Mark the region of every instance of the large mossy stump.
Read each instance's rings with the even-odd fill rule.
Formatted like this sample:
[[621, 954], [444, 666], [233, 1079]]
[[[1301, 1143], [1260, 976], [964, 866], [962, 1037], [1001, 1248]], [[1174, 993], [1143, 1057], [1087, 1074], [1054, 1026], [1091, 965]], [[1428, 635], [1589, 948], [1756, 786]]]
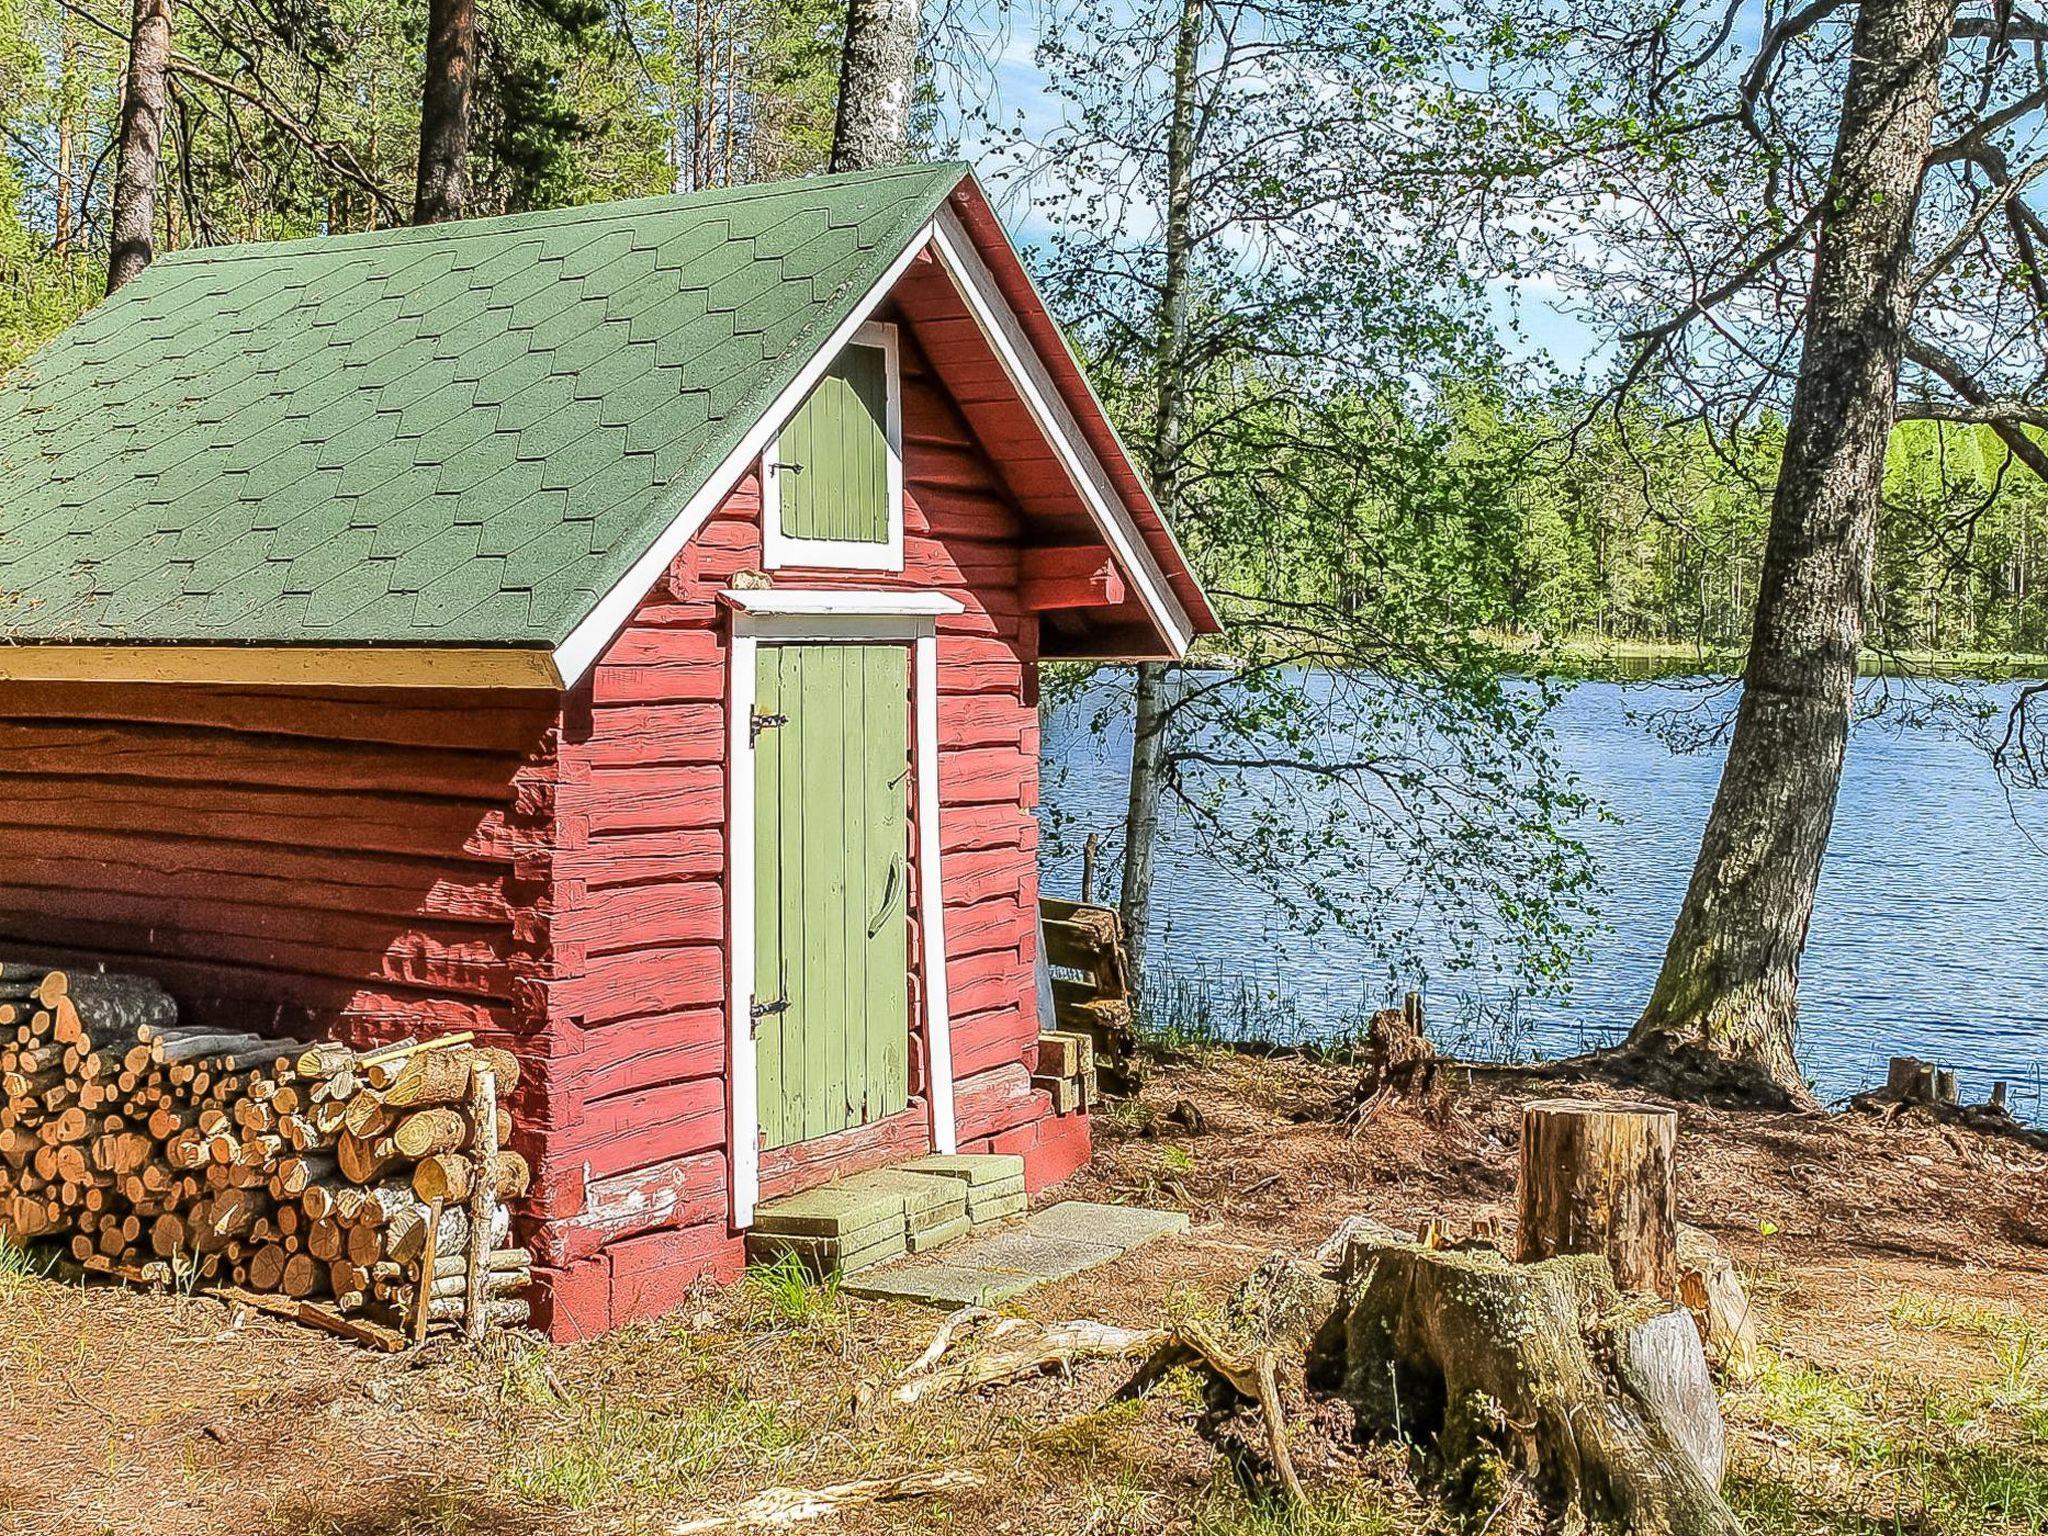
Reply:
[[1311, 1380], [1348, 1398], [1362, 1434], [1414, 1443], [1430, 1456], [1450, 1502], [1497, 1530], [1521, 1523], [1495, 1519], [1518, 1503], [1538, 1505], [1567, 1530], [1627, 1532], [1634, 1536], [1734, 1536], [1742, 1529], [1718, 1492], [1725, 1451], [1724, 1431], [1697, 1328], [1690, 1313], [1653, 1295], [1622, 1293], [1602, 1256], [1572, 1256], [1518, 1264], [1492, 1248], [1442, 1249], [1373, 1237], [1353, 1238], [1345, 1257], [1342, 1299], [1311, 1353]]

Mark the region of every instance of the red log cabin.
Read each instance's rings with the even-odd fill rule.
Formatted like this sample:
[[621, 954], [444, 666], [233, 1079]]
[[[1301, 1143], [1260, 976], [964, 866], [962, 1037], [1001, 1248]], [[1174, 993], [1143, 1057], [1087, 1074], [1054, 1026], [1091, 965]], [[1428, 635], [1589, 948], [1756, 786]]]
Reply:
[[1034, 1088], [1039, 660], [1175, 658], [1216, 622], [1179, 549], [970, 173], [939, 165], [419, 228], [170, 254], [14, 372], [0, 404], [0, 948], [156, 974], [194, 1015], [367, 1041], [462, 1029], [518, 1052], [517, 1143], [536, 1172], [521, 1229], [537, 1260], [537, 1317], [559, 1338], [669, 1309], [697, 1276], [735, 1274], [757, 1203], [843, 1173], [934, 1150], [1021, 1152], [1034, 1189], [1086, 1159], [1088, 1123]]

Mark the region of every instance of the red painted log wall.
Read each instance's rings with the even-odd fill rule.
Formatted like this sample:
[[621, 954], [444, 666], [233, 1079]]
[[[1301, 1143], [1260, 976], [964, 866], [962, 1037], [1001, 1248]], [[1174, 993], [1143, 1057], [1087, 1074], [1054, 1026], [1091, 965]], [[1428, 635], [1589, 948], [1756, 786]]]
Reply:
[[135, 969], [162, 978], [193, 1017], [259, 1030], [368, 1040], [464, 1028], [518, 1051], [525, 1065], [512, 1106], [520, 1129], [514, 1146], [541, 1167], [562, 1103], [542, 999], [550, 972], [558, 696], [552, 693], [0, 683], [0, 951]]

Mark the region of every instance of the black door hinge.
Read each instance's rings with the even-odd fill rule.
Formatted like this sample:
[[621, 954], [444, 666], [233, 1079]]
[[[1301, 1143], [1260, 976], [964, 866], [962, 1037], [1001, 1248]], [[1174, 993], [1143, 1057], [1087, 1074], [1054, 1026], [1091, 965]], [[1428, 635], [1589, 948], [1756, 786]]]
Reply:
[[784, 714], [763, 714], [754, 710], [750, 715], [750, 745], [757, 743], [760, 735], [765, 730], [784, 726], [788, 724], [788, 716]]

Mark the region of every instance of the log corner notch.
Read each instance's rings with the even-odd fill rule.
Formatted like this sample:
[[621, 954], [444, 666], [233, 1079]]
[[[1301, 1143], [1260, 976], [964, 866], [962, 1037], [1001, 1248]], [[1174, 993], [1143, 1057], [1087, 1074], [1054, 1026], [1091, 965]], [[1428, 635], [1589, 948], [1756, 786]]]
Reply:
[[1342, 1298], [1310, 1354], [1311, 1382], [1348, 1398], [1361, 1432], [1433, 1447], [1446, 1497], [1491, 1523], [1506, 1509], [1539, 1507], [1571, 1529], [1613, 1529], [1676, 1536], [1734, 1536], [1742, 1528], [1719, 1494], [1726, 1437], [1694, 1313], [1672, 1301], [1680, 1286], [1672, 1159], [1677, 1117], [1655, 1106], [1553, 1099], [1525, 1106], [1519, 1229], [1514, 1260], [1484, 1243], [1445, 1248], [1372, 1229], [1349, 1236], [1341, 1260]]
[[1098, 545], [1032, 547], [1022, 551], [1019, 589], [1021, 606], [1025, 612], [1041, 613], [1056, 610], [1120, 606], [1128, 600], [1128, 588], [1108, 548]]

